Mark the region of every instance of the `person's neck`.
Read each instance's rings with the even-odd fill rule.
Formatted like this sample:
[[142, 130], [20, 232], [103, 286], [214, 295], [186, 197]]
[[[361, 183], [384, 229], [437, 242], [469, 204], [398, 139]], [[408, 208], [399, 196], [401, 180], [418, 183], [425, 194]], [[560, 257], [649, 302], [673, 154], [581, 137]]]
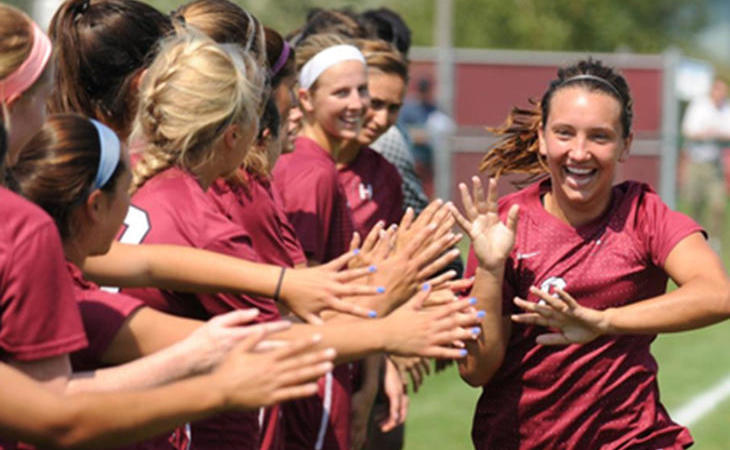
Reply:
[[568, 224], [574, 227], [579, 227], [588, 224], [602, 216], [611, 204], [612, 193], [610, 193], [598, 202], [583, 206], [572, 204], [570, 201], [555, 194], [554, 189], [544, 194], [543, 201], [543, 206], [547, 212]]
[[348, 165], [357, 158], [363, 146], [357, 139], [353, 139], [345, 142], [340, 151], [337, 158], [335, 160], [338, 168], [344, 167]]
[[203, 191], [207, 191], [214, 181], [221, 176], [219, 168], [215, 165], [215, 157], [204, 164], [200, 166], [196, 167], [195, 171], [190, 170], [189, 172], [194, 176], [203, 190]]
[[341, 139], [332, 136], [319, 126], [315, 124], [309, 124], [305, 123], [302, 128], [300, 135], [308, 138], [314, 141], [332, 157], [335, 161], [339, 160], [341, 151], [348, 141], [344, 141]]
[[64, 255], [66, 259], [71, 262], [78, 267], [82, 269], [85, 259], [89, 256], [89, 251], [85, 249], [85, 244], [78, 239], [70, 238], [63, 242]]

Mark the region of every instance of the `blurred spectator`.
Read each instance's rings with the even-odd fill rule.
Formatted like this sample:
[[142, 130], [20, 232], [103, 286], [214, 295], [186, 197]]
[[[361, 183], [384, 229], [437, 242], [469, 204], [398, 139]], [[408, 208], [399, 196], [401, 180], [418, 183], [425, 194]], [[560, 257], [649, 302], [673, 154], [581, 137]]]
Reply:
[[709, 94], [693, 99], [689, 104], [682, 123], [682, 133], [685, 140], [686, 162], [686, 175], [683, 193], [683, 198], [689, 210], [689, 214], [704, 226], [709, 235], [709, 242], [718, 252], [721, 246], [726, 203], [725, 170], [723, 162], [723, 152], [730, 142], [730, 104], [727, 98], [727, 85], [723, 80], [715, 79]]
[[455, 128], [453, 121], [450, 117], [438, 109], [434, 100], [433, 87], [432, 81], [427, 78], [421, 78], [417, 84], [417, 97], [413, 99], [407, 99], [404, 104], [398, 122], [403, 125], [409, 134], [413, 144], [412, 149], [416, 164], [416, 170], [423, 180], [429, 191], [432, 189], [434, 151], [444, 148], [445, 141]]

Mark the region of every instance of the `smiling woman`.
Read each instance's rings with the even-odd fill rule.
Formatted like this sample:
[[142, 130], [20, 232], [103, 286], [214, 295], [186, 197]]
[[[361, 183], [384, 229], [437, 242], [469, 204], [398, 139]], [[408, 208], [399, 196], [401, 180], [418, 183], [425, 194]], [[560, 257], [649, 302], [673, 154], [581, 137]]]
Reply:
[[[495, 131], [503, 137], [485, 157], [481, 167], [491, 174], [522, 173], [542, 180], [496, 202], [496, 182], [491, 180], [487, 199], [477, 178], [472, 196], [460, 185], [467, 218], [456, 212], [457, 220], [473, 240], [467, 274], [477, 274], [473, 292], [486, 312], [481, 341], [468, 345], [470, 355], [460, 363], [461, 377], [471, 385], [484, 387], [474, 418], [472, 437], [475, 448], [685, 448], [693, 442], [688, 430], [672, 421], [659, 400], [656, 378], [657, 366], [649, 348], [657, 333], [693, 329], [728, 318], [728, 280], [722, 264], [706, 243], [701, 228], [685, 215], [670, 210], [647, 184], [629, 181], [613, 186], [617, 164], [626, 161], [631, 143], [632, 100], [624, 77], [599, 62], [588, 59], [560, 70], [534, 111], [514, 109], [505, 125]], [[666, 294], [668, 277], [680, 287]]]

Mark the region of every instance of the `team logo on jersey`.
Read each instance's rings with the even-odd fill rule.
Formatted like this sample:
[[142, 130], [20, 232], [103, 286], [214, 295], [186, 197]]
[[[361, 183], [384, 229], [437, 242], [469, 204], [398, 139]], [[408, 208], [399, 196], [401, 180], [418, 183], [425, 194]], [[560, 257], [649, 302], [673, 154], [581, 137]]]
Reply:
[[[557, 289], [565, 290], [567, 283], [563, 278], [559, 277], [550, 277], [544, 280], [540, 286], [541, 290], [557, 298], [555, 291]], [[545, 300], [540, 300], [539, 303], [541, 304], [545, 304]]]
[[359, 187], [359, 193], [361, 200], [371, 200], [373, 197], [373, 188], [371, 184], [366, 185], [360, 182]]

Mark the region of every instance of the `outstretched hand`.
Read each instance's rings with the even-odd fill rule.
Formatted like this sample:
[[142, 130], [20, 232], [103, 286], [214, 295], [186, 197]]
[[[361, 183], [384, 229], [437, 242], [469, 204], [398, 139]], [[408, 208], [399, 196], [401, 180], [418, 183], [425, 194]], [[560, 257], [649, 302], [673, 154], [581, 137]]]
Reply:
[[514, 245], [519, 212], [519, 205], [513, 205], [508, 212], [506, 224], [501, 221], [498, 214], [497, 193], [497, 181], [490, 177], [487, 196], [485, 196], [483, 187], [480, 178], [475, 175], [472, 179], [473, 188], [471, 196], [465, 183], [460, 183], [459, 187], [464, 208], [463, 216], [456, 207], [452, 207], [452, 212], [457, 223], [471, 239], [473, 248], [481, 266], [485, 269], [490, 271], [503, 268], [506, 260]]
[[358, 252], [351, 251], [325, 264], [315, 267], [299, 269], [289, 269], [285, 272], [280, 295], [281, 299], [292, 312], [307, 322], [314, 324], [324, 323], [320, 316], [321, 311], [329, 310], [365, 318], [374, 317], [375, 312], [368, 308], [343, 300], [344, 297], [375, 295], [379, 292], [378, 287], [365, 284], [358, 284], [356, 281], [372, 273], [374, 267], [364, 267], [353, 269], [342, 270], [352, 259], [356, 257]]
[[560, 331], [542, 334], [537, 337], [537, 343], [544, 345], [563, 345], [588, 343], [604, 333], [607, 328], [605, 315], [603, 311], [593, 309], [582, 306], [570, 295], [561, 289], [555, 289], [556, 297], [533, 286], [529, 290], [540, 297], [541, 301], [537, 303], [531, 302], [515, 297], [514, 303], [527, 312], [512, 315], [511, 319], [515, 322], [554, 328]]

